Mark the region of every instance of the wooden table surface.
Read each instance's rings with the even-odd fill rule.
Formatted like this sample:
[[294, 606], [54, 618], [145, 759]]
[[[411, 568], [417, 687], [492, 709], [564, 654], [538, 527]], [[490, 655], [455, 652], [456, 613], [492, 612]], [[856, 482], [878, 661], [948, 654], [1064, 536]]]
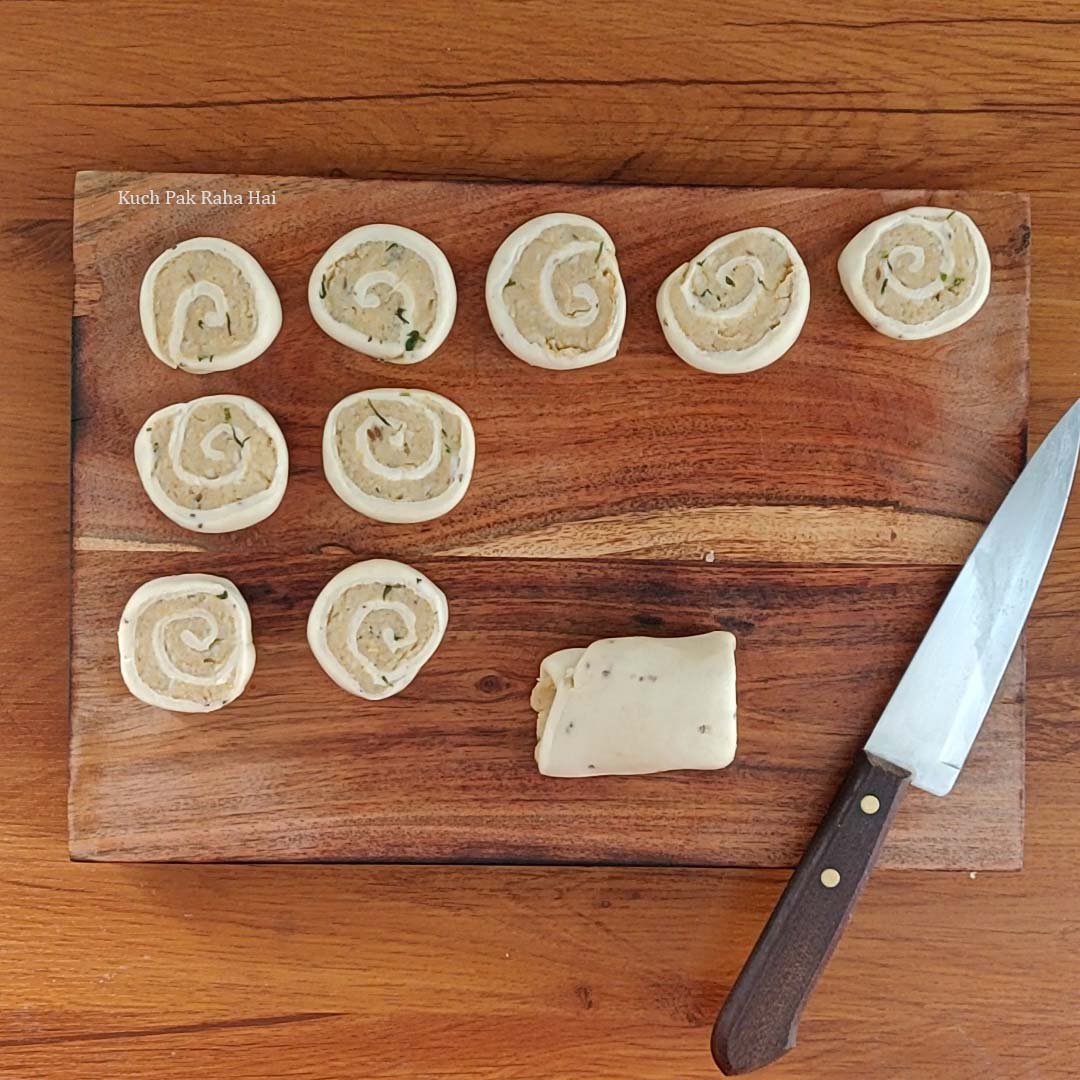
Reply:
[[[894, 5], [838, 0], [767, 15], [755, 5], [504, 2], [281, 3], [253, 12], [242, 5], [0, 0], [0, 609], [5, 625], [0, 674], [0, 1076], [7, 1078], [264, 1077], [555, 1080], [687, 1080], [712, 1076], [708, 1026], [786, 878], [783, 872], [319, 866], [74, 865], [66, 857], [70, 260], [72, 172], [85, 167], [368, 176], [448, 176], [752, 184], [977, 187], [1031, 191], [1033, 216], [1031, 444], [1080, 392], [1076, 250], [1080, 227], [1080, 20], [1067, 2]], [[1020, 873], [883, 872], [875, 877], [804, 1018], [799, 1047], [769, 1077], [1067, 1077], [1080, 1075], [1080, 729], [1076, 725], [1080, 506], [1072, 508], [1030, 626], [1026, 868]]]

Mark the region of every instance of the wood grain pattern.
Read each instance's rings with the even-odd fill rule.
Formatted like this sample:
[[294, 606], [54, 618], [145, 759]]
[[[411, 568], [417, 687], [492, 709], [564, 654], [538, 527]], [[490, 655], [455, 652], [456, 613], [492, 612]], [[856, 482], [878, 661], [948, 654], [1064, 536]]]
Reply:
[[[858, 744], [886, 701], [954, 573], [950, 568], [756, 568], [753, 574], [723, 566], [555, 561], [427, 560], [416, 564], [453, 598], [447, 638], [407, 694], [373, 705], [347, 696], [321, 674], [305, 643], [305, 615], [323, 583], [352, 559], [322, 555], [246, 558], [241, 565], [232, 554], [143, 553], [134, 567], [129, 553], [96, 553], [76, 578], [75, 609], [71, 823], [74, 857], [96, 859], [462, 861], [787, 865], [797, 861]], [[558, 782], [539, 776], [532, 761], [535, 718], [527, 703], [540, 657], [570, 642], [631, 633], [688, 634], [713, 626], [729, 627], [739, 636], [740, 748], [734, 766], [720, 772]], [[258, 660], [252, 684], [227, 713], [185, 718], [129, 701], [114, 662], [115, 620], [136, 577], [195, 570], [230, 575], [248, 598], [257, 635]], [[1022, 847], [1022, 658], [1017, 659], [954, 794], [944, 801], [920, 796], [895, 829], [883, 857], [887, 866], [1009, 869], [1019, 864]]]
[[[75, 205], [74, 629], [70, 821], [74, 856], [97, 859], [458, 861], [792, 865], [840, 774], [886, 700], [952, 575], [1020, 465], [1026, 396], [1027, 208], [1022, 196], [918, 192], [726, 191], [713, 188], [570, 187], [80, 173]], [[557, 783], [536, 774], [528, 692], [546, 653], [608, 635], [697, 633], [720, 626], [738, 633], [741, 745], [736, 766], [721, 773]], [[628, 293], [628, 330], [616, 361], [571, 374], [536, 370], [507, 355], [489, 327], [481, 296], [487, 263], [510, 223], [561, 206], [597, 216], [615, 236]], [[671, 264], [701, 249], [712, 235], [758, 220], [793, 236], [811, 272], [815, 301], [799, 345], [773, 369], [733, 380], [706, 376], [677, 361], [664, 346], [651, 299]], [[151, 508], [131, 464], [131, 438], [150, 409], [225, 387], [255, 396], [279, 419], [290, 445], [291, 483], [281, 510], [253, 530], [210, 537], [181, 530]], [[420, 527], [363, 520], [329, 492], [321, 470], [321, 425], [329, 407], [348, 392], [388, 383], [435, 389], [461, 403], [477, 426], [478, 466], [467, 500], [453, 513]], [[260, 658], [255, 685], [228, 713], [180, 722], [133, 701], [114, 671], [115, 614], [142, 579], [187, 571], [221, 573], [240, 584], [252, 606]], [[361, 220], [408, 222], [444, 247], [459, 281], [458, 320], [445, 346], [421, 366], [392, 368], [350, 353], [318, 331], [306, 310], [306, 273], [332, 239]], [[844, 299], [834, 268], [839, 247], [872, 217], [930, 200], [969, 209], [984, 230], [995, 261], [993, 296], [975, 321], [935, 342], [899, 343], [872, 332]], [[240, 370], [203, 377], [171, 370], [148, 355], [133, 302], [145, 267], [162, 247], [189, 236], [224, 234], [257, 254], [283, 293], [284, 330], [264, 357]], [[452, 631], [417, 685], [391, 703], [364, 707], [321, 677], [307, 651], [303, 623], [321, 584], [356, 557], [409, 557], [452, 597]], [[884, 856], [888, 866], [1015, 869], [1022, 862], [1022, 659], [990, 725], [960, 798], [924, 801]], [[275, 191], [276, 206], [129, 206], [118, 199], [153, 193]]]
[[[0, 1076], [14, 1080], [267, 1080], [509, 1080], [711, 1080], [708, 1028], [788, 876], [768, 870], [70, 864], [66, 849], [71, 185], [76, 167], [402, 176], [466, 175], [509, 178], [888, 187], [900, 183], [1032, 191], [1032, 448], [1080, 390], [1074, 255], [1080, 224], [1077, 54], [1080, 22], [1067, 0], [983, 0], [975, 12], [914, 0], [897, 9], [851, 0], [776, 13], [674, 0], [660, 19], [620, 0], [598, 7], [478, 0], [467, 11], [431, 0], [411, 3], [405, 49], [400, 5], [301, 0], [265, 4], [221, 65], [191, 60], [220, 56], [222, 25], [235, 25], [236, 5], [123, 0], [45, 4], [2, 0], [0, 13], [0, 316], [4, 329], [0, 390], [0, 605], [6, 632], [0, 655], [0, 952]], [[1025, 869], [1002, 875], [880, 870], [800, 1024], [799, 1051], [762, 1075], [770, 1080], [975, 1080], [988, 1075], [1067, 1080], [1080, 1060], [1078, 785], [1080, 511], [1072, 507], [1029, 628]]]
[[[90, 173], [79, 175], [75, 206], [76, 320], [75, 538], [186, 541], [208, 551], [302, 552], [330, 543], [381, 549], [403, 558], [438, 555], [701, 557], [709, 550], [755, 561], [861, 562], [861, 543], [893, 562], [907, 563], [924, 553], [941, 562], [961, 563], [972, 540], [970, 524], [987, 521], [1019, 467], [1025, 415], [1028, 212], [1023, 196], [939, 192], [722, 191], [718, 189], [327, 181], [315, 179]], [[623, 345], [615, 361], [571, 373], [545, 371], [517, 361], [498, 343], [484, 311], [483, 284], [491, 256], [512, 224], [560, 206], [597, 217], [614, 236], [629, 298]], [[158, 407], [224, 388], [254, 397], [278, 418], [292, 450], [289, 497], [272, 519], [240, 534], [193, 537], [151, 510], [131, 463], [132, 432]], [[713, 236], [751, 222], [767, 222], [791, 236], [807, 263], [815, 299], [800, 341], [777, 366], [739, 378], [708, 377], [681, 362], [666, 348], [655, 312], [655, 291], [672, 267], [701, 250]], [[445, 394], [465, 408], [477, 430], [477, 466], [467, 498], [457, 510], [422, 527], [369, 522], [329, 493], [321, 468], [321, 427], [331, 406], [346, 394], [385, 385], [417, 386]], [[416, 366], [389, 366], [353, 353], [317, 330], [306, 306], [307, 275], [328, 244], [359, 221], [405, 222], [439, 242], [455, 270], [460, 297], [454, 330], [435, 356]], [[955, 333], [925, 342], [895, 342], [871, 331], [842, 294], [834, 264], [841, 247], [863, 224], [893, 209], [928, 202], [960, 206], [976, 217], [994, 255], [994, 292], [980, 315]], [[236, 371], [196, 377], [153, 361], [140, 332], [136, 299], [144, 269], [163, 248], [189, 236], [223, 234], [256, 253], [282, 294], [284, 328], [263, 358]], [[275, 192], [276, 206], [120, 206], [121, 189], [135, 199], [149, 192]], [[844, 533], [839, 556], [827, 545]], [[760, 523], [752, 508], [770, 508]]]

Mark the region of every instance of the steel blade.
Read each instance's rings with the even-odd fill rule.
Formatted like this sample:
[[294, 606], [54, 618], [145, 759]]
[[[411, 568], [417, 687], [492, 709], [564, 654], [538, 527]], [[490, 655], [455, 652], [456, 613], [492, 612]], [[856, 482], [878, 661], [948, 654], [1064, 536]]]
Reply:
[[939, 796], [950, 793], [990, 706], [1018, 640], [1043, 575], [1061, 523], [1073, 481], [1080, 444], [1080, 404], [1078, 400], [1051, 431], [1014, 484], [968, 558], [866, 744], [867, 753], [910, 771], [914, 785]]

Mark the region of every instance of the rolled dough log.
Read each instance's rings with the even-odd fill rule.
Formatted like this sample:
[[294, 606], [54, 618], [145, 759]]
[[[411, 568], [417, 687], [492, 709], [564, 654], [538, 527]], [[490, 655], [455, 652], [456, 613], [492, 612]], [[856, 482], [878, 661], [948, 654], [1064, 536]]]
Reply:
[[538, 714], [535, 756], [540, 773], [555, 777], [641, 774], [683, 769], [721, 769], [732, 762], [736, 747], [735, 640], [731, 633], [716, 631], [684, 638], [629, 637], [598, 640], [586, 648], [563, 649], [544, 658], [531, 702]]

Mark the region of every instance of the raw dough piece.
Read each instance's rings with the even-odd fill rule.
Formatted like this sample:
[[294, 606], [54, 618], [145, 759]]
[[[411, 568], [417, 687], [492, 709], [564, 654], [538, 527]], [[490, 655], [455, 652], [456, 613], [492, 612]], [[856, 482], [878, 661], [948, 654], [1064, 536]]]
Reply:
[[381, 388], [352, 394], [336, 404], [325, 421], [323, 441], [323, 463], [327, 479], [338, 496], [352, 508], [373, 519], [388, 522], [418, 522], [434, 519], [452, 510], [464, 496], [472, 476], [475, 454], [475, 438], [470, 419], [460, 407], [436, 393], [417, 389]]
[[595, 221], [577, 214], [554, 213], [538, 217], [521, 225], [506, 238], [493, 257], [486, 281], [486, 301], [491, 322], [498, 336], [512, 353], [533, 366], [563, 370], [579, 368], [609, 360], [617, 354], [626, 317], [625, 293], [611, 236]]
[[153, 353], [171, 367], [199, 373], [232, 369], [252, 361], [270, 347], [281, 327], [281, 304], [273, 284], [254, 257], [240, 246], [220, 238], [198, 237], [181, 242], [159, 255], [145, 272], [140, 293], [140, 318], [144, 335]]
[[545, 657], [530, 701], [537, 714], [536, 760], [541, 774], [556, 777], [641, 774], [683, 769], [720, 769], [731, 763], [736, 749], [735, 639], [729, 632], [717, 631], [684, 638], [632, 637], [600, 640], [585, 648], [568, 648]]
[[780, 358], [797, 340], [809, 309], [810, 285], [805, 265], [791, 241], [778, 230], [761, 227], [743, 230], [716, 239], [690, 261], [672, 271], [657, 293], [657, 310], [665, 338], [675, 353], [690, 365], [710, 373], [742, 373], [760, 369]]
[[310, 309], [318, 325], [331, 337], [352, 349], [373, 358], [399, 364], [414, 364], [430, 356], [446, 339], [456, 315], [457, 295], [453, 272], [442, 250], [424, 235], [399, 225], [373, 224], [354, 229], [332, 244], [310, 274], [308, 293]]
[[914, 340], [936, 336], [960, 326], [978, 312], [988, 296], [991, 276], [990, 255], [983, 236], [971, 218], [959, 211], [940, 207], [917, 207], [883, 217], [862, 229], [843, 250], [838, 261], [839, 279], [853, 306], [879, 332], [895, 339]]
[[135, 591], [124, 608], [118, 632], [121, 674], [130, 692], [147, 704], [179, 712], [205, 712], [219, 709], [237, 698], [244, 691], [256, 663], [249, 609], [237, 587], [227, 579], [204, 574], [187, 574], [149, 580]]
[[377, 559], [354, 564], [333, 577], [318, 596], [308, 618], [307, 633], [310, 648], [327, 675], [347, 692], [371, 701], [393, 696], [408, 686], [442, 641], [448, 621], [447, 597], [436, 585], [414, 568], [396, 561]]
[[282, 432], [269, 412], [250, 398], [222, 393], [172, 405], [154, 412], [140, 428], [135, 444], [135, 462], [143, 486], [156, 507], [171, 520], [189, 530], [216, 533], [237, 531], [263, 520], [276, 510], [286, 490], [288, 471], [288, 451]]

